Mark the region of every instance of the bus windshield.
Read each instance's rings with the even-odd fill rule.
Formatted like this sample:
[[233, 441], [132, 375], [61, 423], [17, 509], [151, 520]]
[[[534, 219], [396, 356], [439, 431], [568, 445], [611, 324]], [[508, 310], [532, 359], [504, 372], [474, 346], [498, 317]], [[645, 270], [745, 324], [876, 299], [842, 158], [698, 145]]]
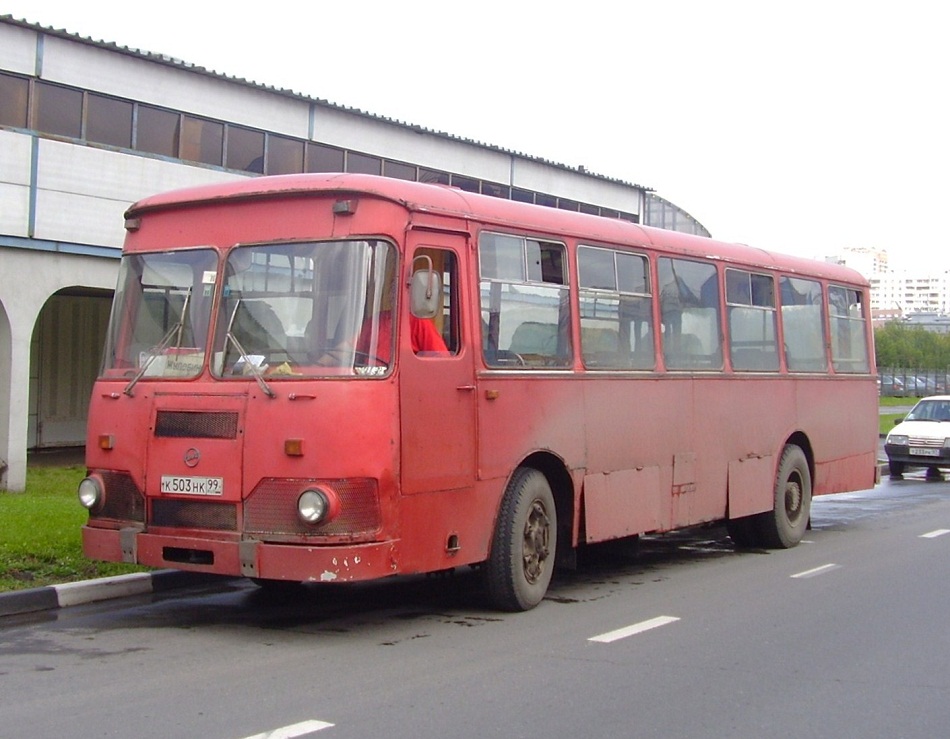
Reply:
[[213, 374], [226, 379], [256, 374], [275, 379], [310, 376], [387, 374], [392, 363], [393, 301], [396, 273], [395, 249], [387, 242], [375, 240], [350, 240], [342, 241], [257, 245], [234, 248], [226, 261], [221, 303], [215, 334]]
[[122, 259], [101, 370], [101, 376], [118, 378], [163, 377], [185, 378], [196, 376], [201, 372], [207, 340], [217, 267], [217, 253], [209, 248], [170, 252], [126, 255]]

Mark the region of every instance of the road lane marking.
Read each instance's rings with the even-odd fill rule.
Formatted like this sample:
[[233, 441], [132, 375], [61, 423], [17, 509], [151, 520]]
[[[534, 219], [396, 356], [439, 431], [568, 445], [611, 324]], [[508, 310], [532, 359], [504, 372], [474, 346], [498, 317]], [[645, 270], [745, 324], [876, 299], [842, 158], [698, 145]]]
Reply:
[[789, 577], [800, 579], [808, 578], [827, 573], [842, 566], [831, 563], [792, 575]]
[[659, 627], [678, 621], [679, 617], [665, 616], [661, 616], [635, 624], [589, 638], [588, 641], [603, 643], [609, 643]]
[[919, 538], [934, 538], [950, 533], [950, 529], [939, 529], [920, 535]]
[[266, 732], [247, 737], [244, 739], [293, 739], [334, 726], [334, 724], [316, 720], [308, 720], [299, 723], [283, 727]]

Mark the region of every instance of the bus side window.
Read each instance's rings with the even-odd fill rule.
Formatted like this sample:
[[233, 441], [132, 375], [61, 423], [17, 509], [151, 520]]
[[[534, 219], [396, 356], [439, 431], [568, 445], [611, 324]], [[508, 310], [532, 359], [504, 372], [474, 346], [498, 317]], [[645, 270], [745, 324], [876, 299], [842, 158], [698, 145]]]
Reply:
[[662, 326], [662, 338], [664, 359], [667, 369], [694, 369], [717, 370], [722, 368], [722, 349], [720, 333], [719, 302], [719, 292], [716, 267], [709, 264], [679, 259], [661, 258], [657, 260]]
[[480, 305], [483, 330], [482, 344], [486, 364], [491, 367], [569, 367], [572, 362], [570, 331], [570, 305], [564, 244], [505, 234], [486, 233], [479, 238]]
[[[413, 350], [419, 356], [442, 356], [459, 354], [460, 342], [457, 292], [458, 288], [458, 270], [456, 254], [448, 250], [431, 247], [423, 247], [416, 250], [413, 256], [414, 269], [428, 269], [428, 259], [441, 279], [442, 289], [439, 308], [433, 319], [423, 319], [411, 316], [410, 320], [412, 336]], [[416, 262], [419, 257], [428, 257]]]

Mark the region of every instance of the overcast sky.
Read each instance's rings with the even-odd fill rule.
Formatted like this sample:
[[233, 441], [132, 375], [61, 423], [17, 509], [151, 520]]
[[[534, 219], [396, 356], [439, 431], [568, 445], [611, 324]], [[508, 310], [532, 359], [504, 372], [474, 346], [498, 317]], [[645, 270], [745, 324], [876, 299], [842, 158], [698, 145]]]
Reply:
[[60, 0], [0, 0], [0, 13], [149, 52], [161, 53], [223, 73], [569, 165], [652, 188], [694, 216], [717, 238], [814, 258], [838, 253], [846, 246], [885, 249], [894, 263], [932, 266], [950, 259], [947, 214], [950, 197], [950, 69], [949, 8], [936, 0], [894, 2], [682, 0], [556, 3], [485, 0], [474, 3], [423, 0], [224, 3], [170, 0], [154, 3]]

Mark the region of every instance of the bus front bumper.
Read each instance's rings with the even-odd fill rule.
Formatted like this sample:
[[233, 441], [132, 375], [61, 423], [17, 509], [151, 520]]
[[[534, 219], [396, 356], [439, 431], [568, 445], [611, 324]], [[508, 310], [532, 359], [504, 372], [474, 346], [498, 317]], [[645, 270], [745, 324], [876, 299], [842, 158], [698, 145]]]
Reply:
[[346, 582], [376, 579], [397, 574], [397, 540], [363, 544], [322, 546], [299, 544], [280, 544], [254, 540], [224, 541], [149, 533], [136, 528], [112, 529], [87, 526], [82, 527], [83, 550], [86, 557], [107, 561], [121, 561], [155, 567], [170, 568], [224, 575], [303, 582]]

